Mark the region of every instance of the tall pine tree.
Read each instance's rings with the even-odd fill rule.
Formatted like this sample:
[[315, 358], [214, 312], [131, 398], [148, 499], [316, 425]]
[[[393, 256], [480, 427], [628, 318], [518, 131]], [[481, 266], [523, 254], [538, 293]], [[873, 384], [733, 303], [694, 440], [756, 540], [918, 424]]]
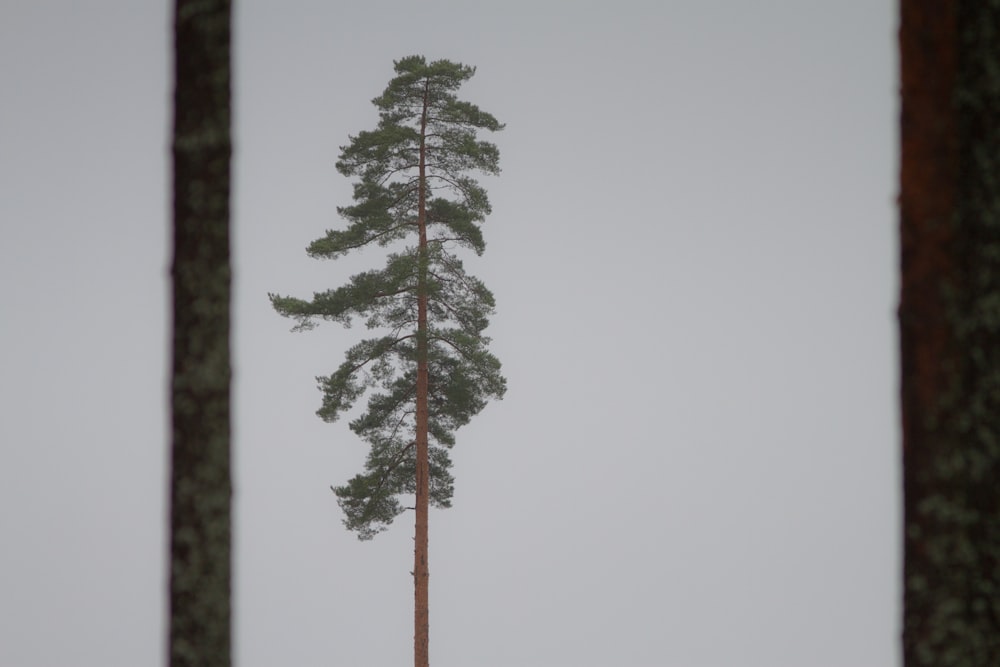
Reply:
[[353, 205], [337, 209], [347, 223], [346, 229], [330, 231], [307, 247], [310, 257], [333, 259], [370, 246], [392, 247], [384, 267], [355, 275], [342, 287], [315, 294], [311, 301], [269, 294], [276, 311], [297, 321], [295, 330], [311, 329], [318, 318], [348, 325], [357, 317], [378, 334], [351, 347], [338, 370], [318, 380], [324, 398], [318, 416], [334, 422], [362, 396], [368, 394], [367, 409], [350, 423], [350, 429], [370, 445], [364, 471], [334, 490], [345, 515], [345, 525], [366, 540], [385, 529], [405, 508], [401, 496], [415, 496], [415, 621], [414, 654], [416, 667], [429, 665], [428, 560], [428, 507], [450, 507], [453, 490], [449, 450], [455, 442], [455, 431], [483, 409], [489, 398], [501, 398], [506, 390], [498, 359], [489, 352], [484, 332], [494, 308], [494, 297], [481, 281], [467, 274], [455, 251], [463, 247], [481, 255], [485, 247], [480, 225], [491, 211], [487, 193], [469, 173], [499, 174], [497, 146], [478, 139], [478, 130], [499, 131], [504, 127], [491, 115], [456, 97], [456, 90], [476, 73], [474, 68], [445, 60], [427, 62], [423, 56], [411, 56], [395, 62], [395, 76], [374, 103], [381, 117], [375, 130], [360, 132], [343, 148], [336, 168], [345, 176], [355, 177]]

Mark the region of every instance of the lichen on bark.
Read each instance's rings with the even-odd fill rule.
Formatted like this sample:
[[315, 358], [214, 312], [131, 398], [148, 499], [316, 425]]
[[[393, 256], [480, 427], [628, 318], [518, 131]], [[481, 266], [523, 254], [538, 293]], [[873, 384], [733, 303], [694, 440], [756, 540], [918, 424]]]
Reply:
[[971, 1], [903, 0], [900, 36], [902, 82], [900, 219], [902, 262], [900, 318], [904, 447], [904, 607], [903, 650], [905, 667], [986, 667], [1000, 664], [1000, 449], [1000, 97], [1000, 4]]
[[231, 137], [230, 132], [230, 41], [231, 8], [229, 0], [177, 0], [175, 6], [175, 62], [173, 176], [172, 343], [169, 616], [168, 663], [171, 667], [228, 667], [231, 663], [231, 507], [230, 444], [230, 291], [231, 279], [229, 238]]

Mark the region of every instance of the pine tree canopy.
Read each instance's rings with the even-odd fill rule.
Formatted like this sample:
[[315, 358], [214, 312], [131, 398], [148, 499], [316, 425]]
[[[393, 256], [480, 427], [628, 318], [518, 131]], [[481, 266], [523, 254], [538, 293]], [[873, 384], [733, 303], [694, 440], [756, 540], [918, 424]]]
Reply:
[[[350, 137], [336, 165], [339, 172], [355, 179], [352, 205], [337, 208], [346, 225], [312, 242], [306, 250], [310, 257], [334, 259], [361, 248], [390, 247], [384, 267], [356, 274], [343, 286], [314, 294], [311, 300], [268, 294], [277, 312], [296, 321], [295, 331], [312, 329], [320, 319], [350, 325], [359, 317], [377, 336], [360, 341], [347, 351], [342, 365], [330, 375], [317, 378], [324, 399], [317, 415], [333, 423], [365, 395], [368, 407], [350, 423], [350, 429], [371, 446], [363, 472], [334, 490], [345, 515], [345, 525], [366, 540], [383, 530], [405, 509], [399, 496], [415, 493], [416, 466], [418, 365], [422, 362], [427, 374], [427, 430], [430, 504], [448, 508], [454, 490], [448, 451], [455, 442], [455, 431], [483, 409], [490, 398], [502, 398], [506, 388], [498, 359], [487, 350], [489, 339], [483, 333], [494, 310], [494, 296], [481, 281], [467, 273], [456, 251], [465, 247], [480, 256], [486, 247], [480, 227], [491, 210], [486, 192], [470, 173], [499, 174], [497, 146], [478, 138], [478, 131], [498, 132], [504, 127], [491, 115], [455, 97], [455, 91], [475, 73], [475, 68], [443, 60], [428, 63], [422, 56], [411, 56], [395, 62], [396, 76], [373, 102], [380, 112], [377, 128]], [[425, 323], [421, 324], [417, 306], [423, 301]]]

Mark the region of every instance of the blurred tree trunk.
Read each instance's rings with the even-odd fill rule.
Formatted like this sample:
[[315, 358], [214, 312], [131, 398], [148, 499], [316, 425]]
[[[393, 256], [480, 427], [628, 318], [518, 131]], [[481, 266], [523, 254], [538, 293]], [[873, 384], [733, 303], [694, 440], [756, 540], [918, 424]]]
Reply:
[[900, 221], [902, 274], [900, 324], [904, 483], [904, 595], [903, 650], [905, 667], [995, 667], [1000, 664], [1000, 131], [1000, 4], [974, 0], [901, 0], [900, 52], [902, 88]]
[[230, 156], [230, 48], [231, 8], [229, 0], [175, 0], [175, 78], [173, 158], [173, 247], [172, 436], [169, 652], [170, 667], [228, 667], [231, 662], [231, 602], [230, 351], [230, 271], [229, 242]]

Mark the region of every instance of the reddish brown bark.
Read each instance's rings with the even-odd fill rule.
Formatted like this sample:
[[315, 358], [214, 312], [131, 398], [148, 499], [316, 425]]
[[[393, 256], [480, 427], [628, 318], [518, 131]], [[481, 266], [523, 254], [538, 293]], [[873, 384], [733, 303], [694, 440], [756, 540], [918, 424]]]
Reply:
[[426, 133], [428, 113], [428, 82], [425, 86], [420, 134], [418, 198], [419, 255], [418, 266], [418, 305], [416, 411], [416, 485], [414, 579], [414, 667], [429, 667], [429, 587], [428, 542], [429, 496], [428, 381], [427, 246], [426, 215]]
[[903, 0], [900, 32], [902, 109], [901, 114], [900, 231], [902, 277], [900, 315], [901, 325], [903, 413], [904, 446], [920, 437], [919, 419], [934, 412], [947, 383], [941, 360], [947, 357], [949, 345], [941, 283], [952, 271], [951, 243], [953, 214], [956, 196], [957, 146], [952, 98], [956, 75], [956, 13], [954, 3], [940, 0]]

